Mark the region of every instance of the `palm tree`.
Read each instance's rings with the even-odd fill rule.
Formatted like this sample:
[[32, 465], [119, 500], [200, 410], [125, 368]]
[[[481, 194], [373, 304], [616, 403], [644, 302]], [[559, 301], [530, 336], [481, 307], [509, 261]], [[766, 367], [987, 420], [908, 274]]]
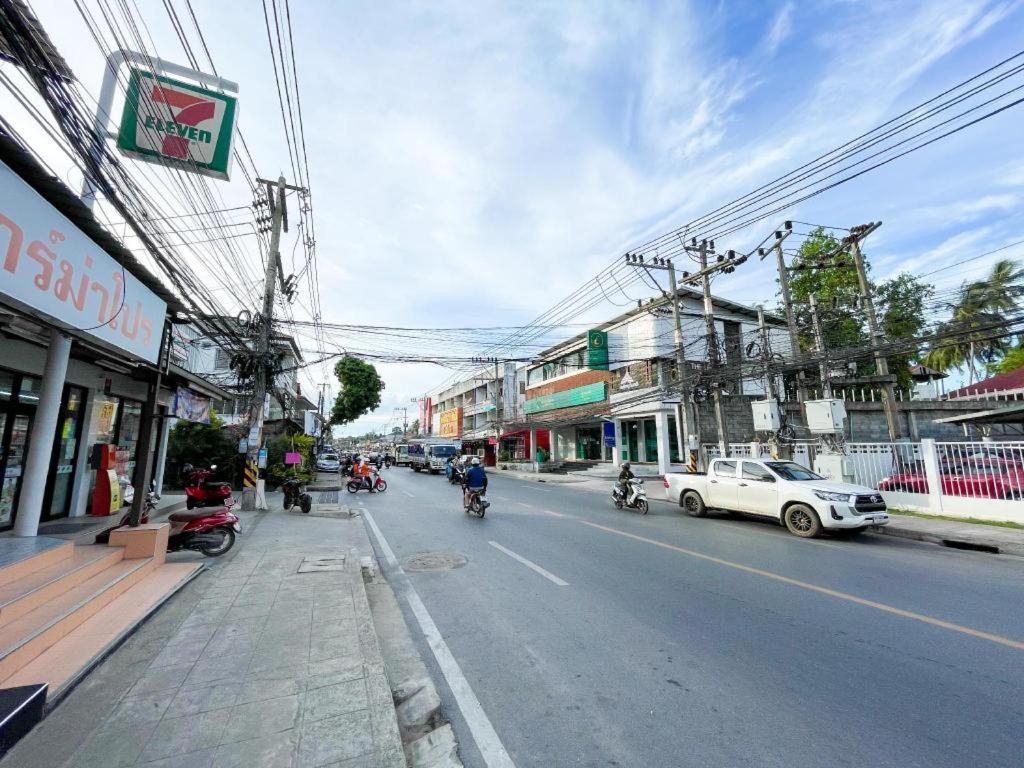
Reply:
[[1017, 308], [1024, 295], [1024, 269], [1018, 261], [1001, 260], [996, 262], [987, 278], [962, 284], [956, 300], [950, 304], [951, 319], [939, 325], [940, 339], [932, 345], [923, 362], [930, 367], [940, 370], [968, 368], [970, 385], [977, 381], [979, 364], [986, 365], [993, 363], [1011, 348], [1011, 340], [1005, 337], [992, 339], [993, 331], [1005, 321], [1005, 314]]

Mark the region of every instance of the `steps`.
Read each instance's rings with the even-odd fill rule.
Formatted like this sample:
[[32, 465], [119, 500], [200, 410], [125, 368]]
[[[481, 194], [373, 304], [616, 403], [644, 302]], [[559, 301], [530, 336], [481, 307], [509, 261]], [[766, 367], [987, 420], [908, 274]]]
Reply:
[[[100, 545], [75, 546], [72, 542], [40, 537], [33, 539], [0, 538], [0, 699], [14, 712], [36, 712], [42, 685], [47, 708], [52, 707], [73, 685], [153, 611], [203, 567], [197, 563], [164, 564], [162, 551], [155, 557], [127, 558], [124, 547]], [[0, 710], [0, 752], [26, 729], [25, 718], [9, 721]]]

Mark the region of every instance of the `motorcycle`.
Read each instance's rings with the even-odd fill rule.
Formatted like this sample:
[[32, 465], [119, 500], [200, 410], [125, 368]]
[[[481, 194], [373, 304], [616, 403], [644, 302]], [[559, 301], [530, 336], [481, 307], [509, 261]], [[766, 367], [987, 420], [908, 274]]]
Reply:
[[[240, 520], [231, 510], [232, 502], [217, 509], [203, 508], [194, 511], [188, 510], [170, 514], [168, 520], [171, 526], [168, 541], [168, 552], [187, 550], [198, 551], [209, 557], [216, 557], [225, 554], [234, 546], [237, 534], [242, 532]], [[145, 508], [139, 523], [145, 524], [149, 522], [151, 514], [156, 511], [156, 502], [160, 497], [151, 490], [147, 495], [145, 502]], [[97, 543], [106, 543], [109, 539], [109, 529], [96, 537]], [[129, 525], [130, 511], [121, 518], [119, 526]]]
[[[626, 507], [637, 510], [641, 514], [647, 514], [649, 507], [646, 491], [642, 479], [633, 478], [629, 482], [633, 489], [631, 494], [626, 495], [618, 484], [613, 485], [612, 495], [613, 501], [617, 509], [622, 509]], [[628, 495], [633, 496], [630, 502]]]
[[486, 509], [491, 505], [485, 494], [483, 489], [470, 491], [468, 504], [465, 508], [465, 512], [471, 512], [475, 514], [480, 518], [484, 517]]
[[284, 511], [289, 511], [291, 507], [296, 505], [300, 507], [301, 511], [306, 514], [310, 513], [312, 502], [311, 495], [303, 491], [300, 481], [296, 478], [288, 478], [281, 485], [284, 496], [283, 505]]
[[465, 472], [464, 468], [454, 463], [451, 466], [448, 476], [449, 484], [459, 486], [463, 484], [465, 476]]
[[[350, 493], [354, 494], [360, 490], [367, 489], [364, 480], [362, 476], [356, 476], [347, 483], [346, 490]], [[378, 474], [373, 476], [373, 490], [377, 492], [383, 492], [387, 490], [387, 482]]]
[[209, 478], [218, 465], [211, 465], [210, 469], [195, 468], [187, 463], [182, 471], [185, 479], [186, 505], [188, 510], [203, 507], [223, 506], [231, 496], [231, 485], [225, 482], [209, 481]]

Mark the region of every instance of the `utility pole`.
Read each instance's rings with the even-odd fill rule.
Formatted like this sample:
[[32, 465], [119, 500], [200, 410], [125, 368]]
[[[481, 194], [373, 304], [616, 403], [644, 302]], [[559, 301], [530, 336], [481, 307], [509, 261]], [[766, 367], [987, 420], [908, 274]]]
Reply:
[[[792, 222], [787, 220], [784, 224], [783, 229], [775, 232], [775, 241], [771, 249], [774, 253], [782, 298], [784, 306], [792, 357], [797, 360], [800, 355], [800, 348], [798, 328], [794, 311], [789, 281], [789, 272], [786, 266], [783, 248], [783, 242], [792, 232]], [[807, 393], [804, 384], [802, 371], [798, 371], [798, 403], [807, 399]], [[767, 254], [765, 249], [759, 249], [759, 254], [763, 261]]]
[[[701, 270], [695, 273], [683, 272], [679, 285], [695, 285], [699, 282], [703, 288], [705, 321], [708, 334], [708, 354], [712, 371], [717, 373], [720, 363], [710, 290], [710, 276], [719, 273], [729, 273], [747, 260], [748, 256], [729, 251], [727, 256], [721, 257], [714, 265], [708, 266], [708, 255], [715, 255], [713, 241], [702, 240], [699, 246], [693, 237], [690, 244], [684, 248], [690, 252], [698, 252], [700, 256]], [[651, 261], [646, 261], [643, 255], [626, 253], [626, 263], [646, 269], [672, 269], [670, 279], [675, 277], [674, 268], [669, 259], [656, 257]], [[715, 416], [720, 438], [720, 450], [725, 454], [725, 421], [722, 406], [720, 382], [712, 382]], [[678, 318], [678, 304], [677, 285], [673, 284], [673, 300], [677, 331], [677, 363], [683, 359], [681, 340], [681, 322]], [[701, 437], [699, 409], [694, 407], [694, 430], [700, 446]]]
[[819, 357], [819, 374], [822, 385], [822, 394], [824, 398], [832, 398], [831, 384], [829, 380], [827, 366], [825, 344], [819, 315], [817, 305], [817, 300], [815, 295], [811, 294], [809, 298], [811, 317], [816, 351]]
[[[714, 412], [719, 440], [719, 454], [723, 457], [727, 456], [725, 422], [721, 398], [721, 384], [717, 379], [717, 374], [720, 364], [718, 345], [714, 321], [714, 312], [710, 286], [710, 274], [708, 267], [709, 244], [707, 240], [702, 240], [699, 247], [699, 254], [701, 270], [701, 282], [709, 359], [713, 381], [711, 381]], [[714, 254], [714, 245], [712, 240], [710, 246], [710, 252]]]
[[495, 424], [496, 433], [494, 451], [495, 465], [497, 465], [502, 431], [502, 427], [503, 403], [502, 380], [499, 376], [499, 363], [496, 357], [494, 362], [495, 370], [495, 386], [494, 401], [496, 426]]
[[[889, 376], [887, 361], [879, 348], [879, 336], [878, 323], [859, 242], [881, 226], [881, 222], [872, 222], [853, 227], [849, 236], [843, 242], [848, 243], [855, 263], [861, 296], [865, 306], [871, 347], [874, 352], [877, 375], [882, 376]], [[901, 432], [895, 409], [895, 398], [892, 380], [888, 380], [883, 383], [882, 398], [890, 439], [895, 441], [901, 438]]]
[[[273, 383], [270, 368], [271, 357], [270, 352], [275, 292], [280, 258], [280, 242], [282, 231], [288, 232], [286, 201], [286, 190], [303, 191], [303, 188], [287, 185], [284, 177], [280, 175], [276, 182], [258, 178], [257, 182], [265, 185], [268, 202], [271, 213], [271, 239], [267, 256], [262, 311], [256, 353], [252, 401], [250, 405], [247, 457], [248, 469], [247, 478], [252, 477], [252, 469], [258, 466], [259, 455], [263, 442], [264, 404]], [[246, 511], [267, 509], [264, 491], [265, 479], [259, 476], [254, 487], [246, 487], [241, 497], [242, 509]]]

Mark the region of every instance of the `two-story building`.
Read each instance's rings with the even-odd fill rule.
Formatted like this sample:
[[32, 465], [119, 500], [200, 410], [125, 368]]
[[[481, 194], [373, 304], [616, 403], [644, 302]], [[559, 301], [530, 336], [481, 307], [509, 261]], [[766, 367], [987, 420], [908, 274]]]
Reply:
[[[691, 403], [683, 403], [677, 383], [675, 329], [669, 300], [655, 298], [561, 344], [549, 348], [527, 367], [522, 419], [514, 426], [521, 431], [536, 432], [539, 445], [547, 432], [551, 461], [632, 462], [657, 464], [660, 472], [668, 471], [671, 462], [681, 461], [680, 447], [690, 442], [678, 417], [681, 405], [691, 413], [688, 432], [695, 437]], [[758, 337], [757, 309], [715, 296], [712, 301], [719, 361], [732, 370], [745, 366], [756, 367], [749, 357], [750, 344]], [[701, 292], [683, 286], [677, 290], [681, 316], [683, 360], [690, 371], [704, 368], [710, 358]], [[737, 397], [737, 409], [745, 408], [746, 419], [729, 419], [732, 432], [723, 439], [745, 440], [753, 437], [747, 398], [764, 394], [765, 382], [754, 376], [743, 376], [722, 397]], [[766, 313], [773, 355], [786, 357], [790, 354], [784, 319]]]

